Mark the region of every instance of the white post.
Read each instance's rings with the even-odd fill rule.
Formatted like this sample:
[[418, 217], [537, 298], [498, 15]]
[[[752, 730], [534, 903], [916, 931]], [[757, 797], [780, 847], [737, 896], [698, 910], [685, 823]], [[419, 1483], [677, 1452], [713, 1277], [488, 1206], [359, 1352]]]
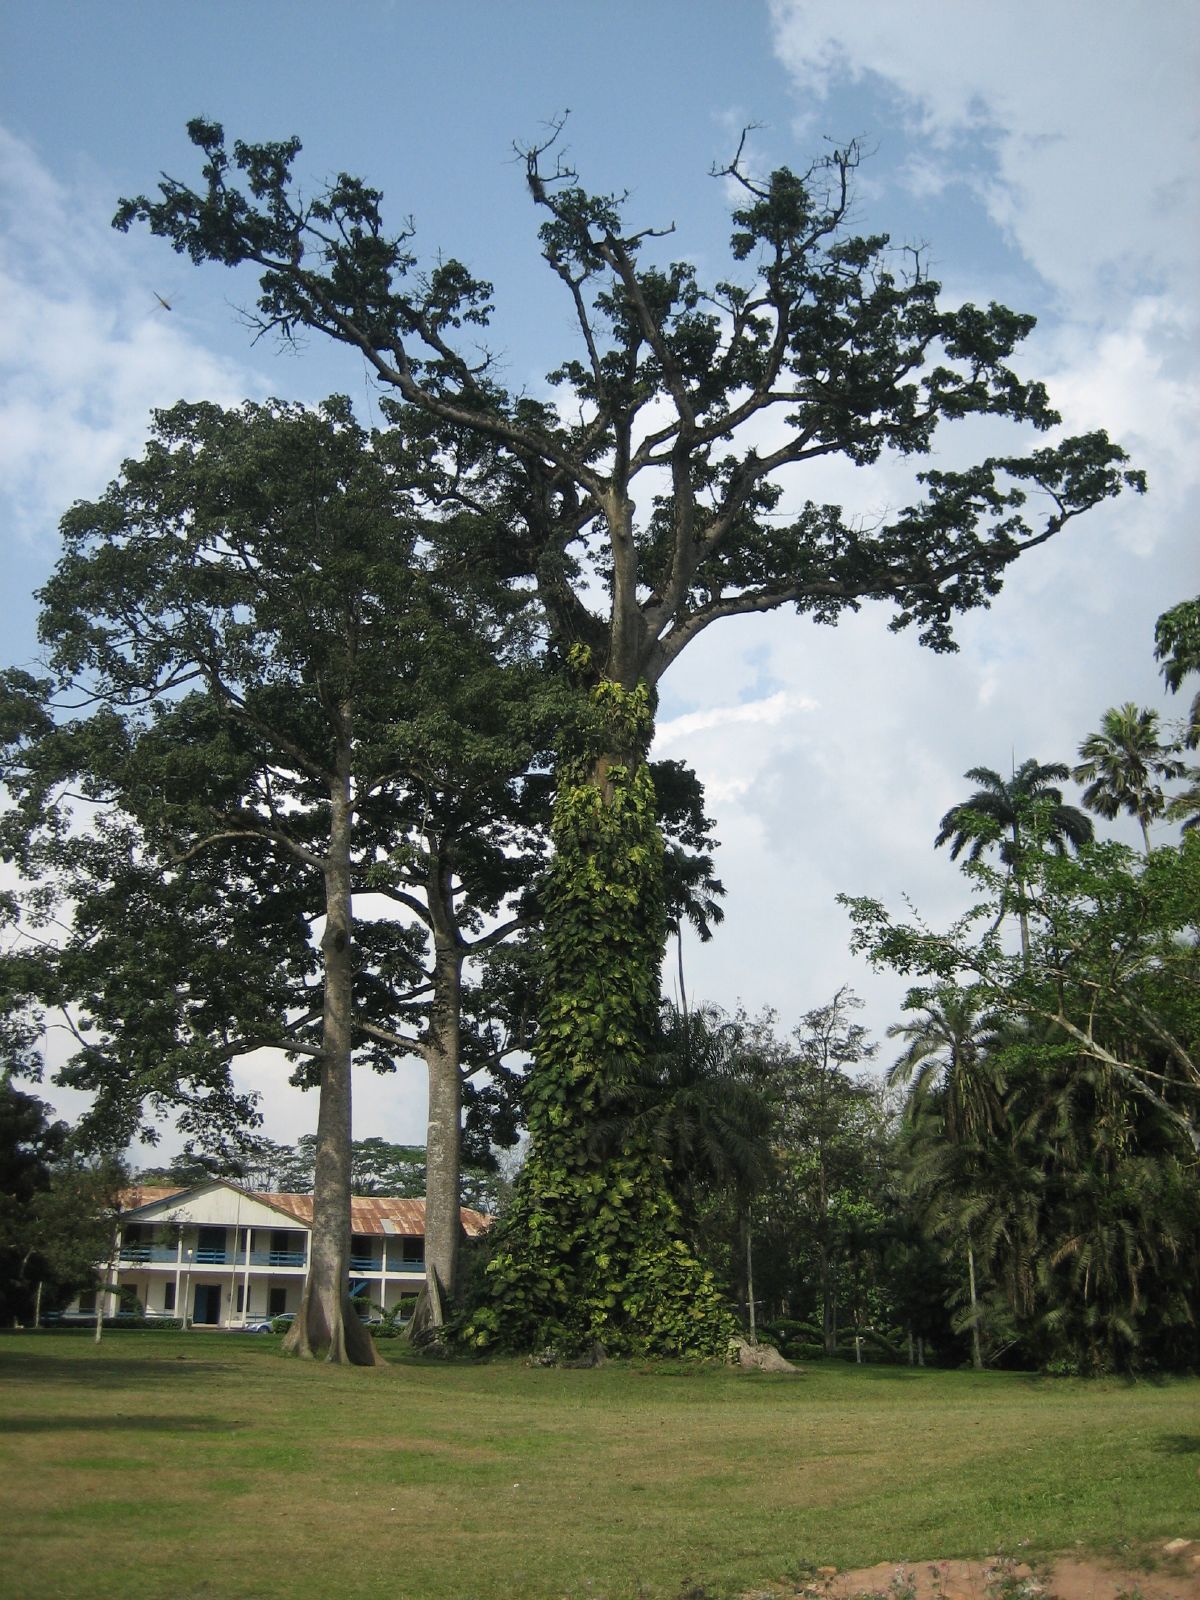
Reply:
[[185, 1331], [192, 1325], [188, 1304], [188, 1297], [190, 1293], [191, 1271], [193, 1252], [190, 1247], [185, 1253], [186, 1262], [183, 1279], [183, 1293], [181, 1311], [181, 1319], [182, 1327]]

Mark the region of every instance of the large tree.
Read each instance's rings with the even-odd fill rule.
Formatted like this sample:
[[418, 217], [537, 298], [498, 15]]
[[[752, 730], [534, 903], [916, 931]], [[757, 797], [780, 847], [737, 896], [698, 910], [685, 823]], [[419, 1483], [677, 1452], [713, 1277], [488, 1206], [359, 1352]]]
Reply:
[[[31, 865], [66, 866], [78, 931], [57, 962], [65, 992], [86, 982], [111, 1019], [125, 1096], [146, 1091], [129, 1055], [169, 1039], [168, 1061], [194, 1053], [208, 1060], [212, 1082], [234, 1055], [270, 1044], [309, 1064], [320, 1085], [310, 1275], [288, 1344], [299, 1352], [369, 1362], [371, 1342], [348, 1307], [351, 1059], [354, 1052], [388, 1069], [399, 1052], [423, 1055], [429, 1070], [427, 1250], [441, 1292], [453, 1294], [459, 1223], [462, 967], [469, 953], [489, 948], [518, 923], [510, 901], [525, 889], [543, 830], [522, 795], [538, 669], [521, 661], [519, 629], [460, 580], [451, 606], [429, 579], [427, 546], [441, 534], [421, 500], [422, 462], [395, 431], [368, 437], [337, 399], [320, 408], [180, 406], [158, 415], [152, 443], [98, 502], [78, 504], [63, 521], [66, 551], [44, 592], [41, 624], [58, 690], [91, 701], [93, 715], [54, 727], [26, 750], [9, 837], [32, 828]], [[73, 779], [118, 817], [82, 839], [61, 821], [61, 783]], [[137, 882], [146, 913], [130, 928], [119, 902]], [[363, 917], [371, 895], [403, 915]], [[119, 872], [112, 844], [125, 831]], [[319, 923], [319, 957], [308, 934]]]
[[627, 1348], [718, 1348], [727, 1327], [680, 1241], [677, 1218], [654, 1150], [630, 1146], [598, 1165], [588, 1156], [587, 1125], [600, 1101], [637, 1076], [655, 1026], [663, 935], [661, 848], [646, 754], [658, 681], [688, 644], [718, 619], [788, 607], [826, 624], [873, 598], [895, 606], [894, 628], [915, 624], [932, 649], [949, 650], [954, 613], [991, 602], [1010, 563], [1103, 499], [1144, 483], [1102, 431], [921, 474], [914, 501], [869, 526], [839, 507], [800, 499], [803, 467], [836, 456], [868, 469], [886, 454], [928, 455], [940, 423], [993, 415], [1042, 432], [1059, 422], [1041, 383], [1024, 381], [1007, 363], [1034, 320], [998, 305], [943, 307], [922, 258], [849, 229], [858, 146], [836, 150], [805, 172], [752, 177], [740, 151], [721, 174], [736, 191], [729, 276], [703, 286], [692, 264], [668, 259], [663, 230], [626, 221], [624, 200], [585, 192], [548, 142], [522, 152], [543, 254], [575, 321], [578, 342], [553, 375], [555, 403], [505, 392], [476, 332], [488, 320], [490, 287], [453, 259], [421, 268], [408, 231], [388, 232], [378, 192], [348, 174], [313, 192], [292, 182], [299, 141], [227, 147], [220, 125], [196, 119], [188, 133], [205, 158], [199, 187], [165, 177], [157, 195], [122, 201], [117, 226], [141, 220], [191, 258], [259, 269], [258, 324], [288, 337], [312, 327], [351, 347], [458, 464], [465, 500], [482, 477], [502, 485], [513, 516], [500, 542], [479, 552], [539, 595], [555, 651], [591, 695], [593, 715], [558, 750], [554, 865], [545, 895], [547, 983], [528, 1101], [533, 1145], [504, 1245], [492, 1262], [493, 1306], [477, 1342], [604, 1341]]

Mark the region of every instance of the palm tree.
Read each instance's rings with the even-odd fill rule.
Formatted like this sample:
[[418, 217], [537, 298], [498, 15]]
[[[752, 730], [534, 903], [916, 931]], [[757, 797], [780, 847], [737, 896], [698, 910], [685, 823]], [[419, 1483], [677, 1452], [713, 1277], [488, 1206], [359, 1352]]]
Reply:
[[903, 1038], [908, 1046], [886, 1074], [889, 1086], [912, 1083], [907, 1094], [911, 1111], [919, 1115], [935, 1091], [944, 1091], [940, 1104], [947, 1140], [956, 1144], [980, 1141], [994, 1132], [1003, 1119], [1002, 1101], [1003, 1082], [992, 1057], [999, 1043], [998, 1017], [980, 1011], [972, 993], [947, 985], [938, 989], [919, 1007], [905, 1007], [918, 1013], [915, 1021], [894, 1023], [887, 1029], [888, 1037]]
[[[1180, 689], [1185, 678], [1200, 671], [1200, 596], [1192, 600], [1181, 603], [1160, 616], [1156, 624], [1156, 658], [1162, 662], [1162, 674], [1169, 689], [1174, 693]], [[1200, 748], [1200, 691], [1191, 703], [1184, 741], [1188, 748]]]
[[1030, 807], [1038, 801], [1048, 807], [1046, 843], [1060, 855], [1091, 841], [1094, 831], [1091, 821], [1078, 808], [1066, 804], [1055, 782], [1067, 779], [1070, 771], [1063, 763], [1043, 764], [1028, 758], [1007, 781], [991, 768], [975, 767], [963, 775], [980, 786], [967, 800], [954, 806], [943, 816], [935, 842], [935, 848], [950, 842], [953, 860], [969, 845], [968, 859], [975, 862], [991, 844], [998, 844], [1000, 858], [1013, 876], [1019, 913], [1022, 955], [1027, 965], [1029, 958], [1029, 931], [1020, 864], [1022, 829]]
[[[1003, 1081], [993, 1058], [998, 1043], [997, 1018], [980, 1011], [971, 993], [947, 984], [933, 993], [917, 1010], [917, 1020], [890, 1025], [887, 1036], [906, 1039], [908, 1047], [887, 1073], [888, 1086], [910, 1083], [908, 1102], [910, 1120], [915, 1124], [935, 1106], [940, 1113], [947, 1152], [956, 1152], [955, 1162], [966, 1174], [973, 1165], [968, 1154], [984, 1145], [1003, 1123]], [[963, 1223], [968, 1267], [973, 1366], [982, 1370], [974, 1243], [969, 1219]]]
[[1200, 766], [1187, 769], [1182, 775], [1188, 781], [1188, 787], [1180, 791], [1168, 800], [1164, 814], [1169, 820], [1181, 822], [1184, 834], [1200, 827]]
[[1178, 779], [1187, 769], [1176, 757], [1176, 746], [1163, 745], [1158, 736], [1158, 713], [1128, 703], [1105, 711], [1100, 732], [1090, 734], [1078, 747], [1082, 761], [1071, 773], [1077, 783], [1088, 784], [1083, 795], [1084, 806], [1111, 820], [1123, 810], [1139, 820], [1146, 854], [1150, 855], [1149, 822], [1164, 812], [1166, 801], [1157, 779]]

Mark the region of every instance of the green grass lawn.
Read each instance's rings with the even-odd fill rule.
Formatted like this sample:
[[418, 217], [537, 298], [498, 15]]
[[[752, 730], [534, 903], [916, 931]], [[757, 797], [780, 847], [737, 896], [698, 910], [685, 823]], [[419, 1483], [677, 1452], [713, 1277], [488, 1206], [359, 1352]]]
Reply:
[[678, 1597], [686, 1580], [720, 1596], [819, 1566], [976, 1555], [1028, 1540], [1033, 1551], [1106, 1551], [1200, 1530], [1200, 1380], [1129, 1384], [817, 1363], [799, 1378], [613, 1363], [594, 1372], [403, 1362], [372, 1372], [282, 1360], [275, 1337], [123, 1331], [95, 1346], [84, 1333], [0, 1334], [0, 1592], [3, 1596], [199, 1600], [385, 1596], [392, 1600], [506, 1600], [510, 1597]]

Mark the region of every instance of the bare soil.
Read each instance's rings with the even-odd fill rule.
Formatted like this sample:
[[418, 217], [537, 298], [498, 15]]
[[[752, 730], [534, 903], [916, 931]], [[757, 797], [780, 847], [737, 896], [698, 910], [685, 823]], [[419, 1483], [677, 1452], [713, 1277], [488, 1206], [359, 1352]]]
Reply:
[[998, 1566], [996, 1559], [886, 1563], [851, 1571], [821, 1570], [801, 1586], [783, 1584], [743, 1596], [745, 1600], [782, 1600], [790, 1595], [808, 1600], [853, 1600], [857, 1597], [883, 1595], [899, 1600], [991, 1600], [999, 1593], [1012, 1600], [1124, 1600], [1200, 1600], [1200, 1540], [1176, 1541], [1187, 1548], [1148, 1550], [1141, 1565], [1063, 1556], [1034, 1565], [1005, 1563], [1003, 1588], [997, 1584]]

